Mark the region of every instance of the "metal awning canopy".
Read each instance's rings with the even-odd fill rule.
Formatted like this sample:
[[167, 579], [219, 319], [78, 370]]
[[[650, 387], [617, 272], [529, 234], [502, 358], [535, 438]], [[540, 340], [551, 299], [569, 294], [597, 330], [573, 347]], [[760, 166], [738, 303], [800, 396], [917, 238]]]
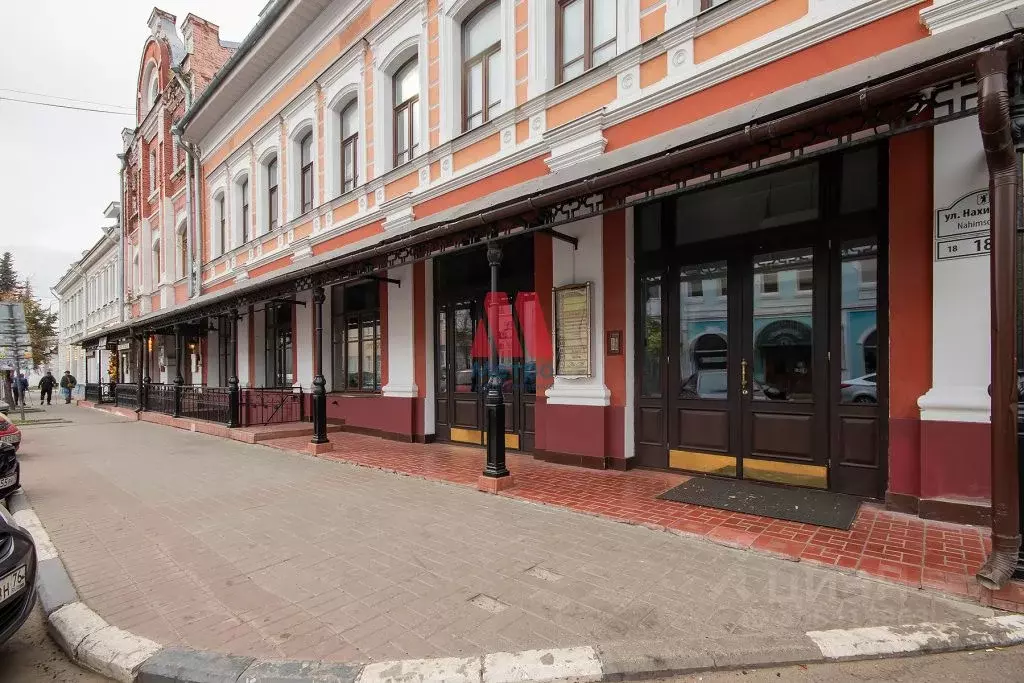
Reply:
[[1007, 38], [1018, 55], [1023, 40], [1013, 32], [1024, 25], [1024, 8], [932, 36], [743, 104], [710, 117], [605, 154], [597, 159], [515, 185], [413, 222], [412, 228], [398, 236], [376, 235], [360, 248], [342, 255], [325, 254], [197, 298], [173, 309], [155, 312], [103, 333], [114, 339], [167, 328], [315, 287], [366, 279], [382, 271], [442, 254], [468, 249], [488, 241], [505, 239], [649, 201], [670, 191], [688, 191], [698, 186], [687, 183], [745, 164], [757, 169], [763, 160], [789, 154], [790, 161], [808, 159], [798, 151], [808, 146], [833, 141], [828, 151], [889, 136], [971, 114], [962, 112], [945, 117], [921, 117], [933, 103], [937, 89], [962, 79], [972, 79], [979, 48]]

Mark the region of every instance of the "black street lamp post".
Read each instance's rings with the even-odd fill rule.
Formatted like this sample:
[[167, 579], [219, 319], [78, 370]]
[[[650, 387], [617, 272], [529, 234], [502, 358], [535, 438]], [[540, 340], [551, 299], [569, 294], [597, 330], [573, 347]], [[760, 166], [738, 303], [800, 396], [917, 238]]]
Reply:
[[239, 427], [240, 409], [240, 393], [238, 373], [238, 340], [237, 327], [238, 313], [237, 309], [232, 309], [230, 313], [230, 322], [229, 329], [234, 350], [232, 354], [233, 362], [231, 373], [228, 379], [228, 417], [227, 428], [233, 428]]
[[176, 372], [176, 376], [174, 380], [174, 396], [173, 417], [181, 417], [182, 394], [182, 390], [184, 382], [181, 363], [184, 350], [183, 328], [180, 324], [174, 326], [176, 355], [175, 360]]
[[314, 375], [312, 393], [312, 400], [314, 433], [311, 443], [316, 444], [328, 444], [326, 420], [326, 381], [322, 370], [323, 356], [323, 304], [325, 300], [325, 293], [323, 287], [313, 288], [313, 300], [315, 304], [315, 316], [316, 328], [314, 340]]
[[491, 273], [491, 285], [488, 308], [489, 376], [485, 401], [487, 440], [487, 462], [482, 476], [495, 479], [507, 477], [511, 474], [506, 467], [505, 450], [505, 407], [497, 351], [498, 278], [502, 255], [500, 247], [496, 244], [489, 244], [487, 251], [487, 257]]

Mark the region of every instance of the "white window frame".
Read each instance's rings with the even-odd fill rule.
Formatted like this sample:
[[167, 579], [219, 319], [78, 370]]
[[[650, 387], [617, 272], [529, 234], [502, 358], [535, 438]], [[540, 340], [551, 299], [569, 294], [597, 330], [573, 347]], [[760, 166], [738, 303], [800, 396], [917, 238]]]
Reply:
[[366, 183], [365, 108], [358, 83], [351, 83], [343, 88], [333, 99], [326, 111], [328, 120], [325, 132], [325, 186], [330, 197], [336, 197], [344, 194], [341, 175], [341, 142], [341, 113], [354, 102], [357, 110], [358, 138], [356, 148], [356, 180], [355, 189]]
[[158, 232], [154, 232], [151, 242], [151, 255], [150, 263], [152, 271], [152, 288], [155, 289], [165, 282], [163, 275], [166, 267], [161, 249], [161, 240]]
[[[264, 151], [257, 163], [257, 176], [255, 186], [257, 198], [256, 207], [256, 229], [253, 236], [259, 236], [270, 232], [269, 219], [269, 191], [268, 172], [270, 163], [276, 159], [278, 163], [278, 189], [277, 193], [278, 227], [285, 222], [284, 217], [281, 212], [281, 205], [282, 183], [279, 149], [275, 146]], [[250, 187], [254, 187], [251, 182]]]
[[[314, 211], [320, 204], [319, 192], [317, 179], [320, 161], [318, 157], [318, 138], [313, 119], [309, 118], [301, 121], [294, 127], [288, 141], [288, 178], [287, 187], [289, 200], [287, 218], [279, 216], [279, 224], [288, 222], [303, 215], [301, 187], [301, 143], [307, 133], [311, 134], [312, 182], [312, 198], [310, 212]], [[281, 181], [279, 160], [279, 185], [278, 198], [281, 196], [280, 186]]]
[[242, 240], [242, 219], [243, 207], [242, 186], [244, 182], [248, 181], [250, 223], [248, 241], [253, 240], [255, 236], [251, 218], [253, 190], [253, 185], [248, 170], [249, 164], [245, 163], [246, 169], [235, 175], [232, 184], [232, 191], [233, 195], [230, 225], [230, 231], [232, 235], [232, 243], [241, 246], [247, 242]]
[[[553, 89], [557, 82], [556, 66], [558, 62], [556, 51], [557, 39], [557, 3], [552, 0], [527, 0], [530, 25], [528, 40], [530, 58], [528, 69], [527, 95], [531, 99]], [[616, 45], [617, 55], [621, 55], [640, 44], [640, 3], [632, 0], [617, 0], [617, 14]], [[681, 6], [681, 3], [668, 3], [669, 12], [673, 12], [672, 8]], [[589, 71], [582, 75], [558, 85], [571, 83], [585, 76]], [[539, 55], [541, 59], [533, 59], [532, 55]], [[700, 0], [694, 0], [699, 8]], [[666, 17], [666, 28], [670, 27]]]
[[182, 256], [187, 259], [187, 246], [184, 247], [186, 254], [179, 253], [179, 246], [183, 243], [181, 238], [185, 235], [187, 224], [186, 217], [182, 217], [175, 230], [174, 248], [175, 260], [175, 271], [177, 275], [177, 280], [184, 279], [189, 275], [187, 267], [184, 272], [180, 272], [183, 260]]
[[150, 144], [149, 167], [149, 191], [150, 195], [156, 192], [157, 188], [158, 160], [157, 143], [154, 137], [154, 141]]
[[[211, 205], [211, 215], [214, 219], [211, 226], [211, 242], [215, 258], [222, 256], [227, 252], [229, 245], [224, 244], [222, 237], [221, 223], [222, 219], [227, 219], [230, 209], [228, 198], [229, 193], [225, 188], [221, 187], [214, 190]], [[223, 237], [230, 239], [231, 230], [230, 221], [226, 221]], [[223, 208], [221, 204], [223, 199]]]
[[386, 31], [388, 27], [395, 29], [377, 43], [370, 42], [373, 54], [385, 54], [384, 58], [377, 61], [373, 72], [374, 100], [373, 134], [374, 144], [374, 176], [378, 177], [394, 169], [394, 126], [393, 75], [415, 55], [417, 62], [420, 85], [420, 104], [419, 108], [421, 137], [419, 151], [414, 159], [422, 157], [430, 148], [429, 111], [429, 85], [427, 59], [427, 39], [423, 21], [417, 7], [413, 6], [416, 10], [400, 17], [398, 22], [379, 25], [375, 30]]
[[[439, 28], [440, 50], [442, 55], [453, 55], [454, 59], [441, 60], [442, 74], [440, 80], [441, 115], [440, 142], [445, 142], [465, 132], [464, 128], [463, 69], [464, 58], [462, 40], [464, 22], [478, 9], [492, 0], [445, 0], [443, 10], [439, 15]], [[502, 27], [501, 50], [504, 88], [500, 110], [495, 117], [516, 107], [515, 68], [515, 0], [499, 0]], [[530, 35], [536, 31], [533, 21], [530, 21]]]

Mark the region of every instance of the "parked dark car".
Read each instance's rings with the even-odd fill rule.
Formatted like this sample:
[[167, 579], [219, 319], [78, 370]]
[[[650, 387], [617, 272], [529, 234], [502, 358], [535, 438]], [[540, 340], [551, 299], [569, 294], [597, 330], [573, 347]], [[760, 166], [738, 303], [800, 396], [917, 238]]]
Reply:
[[0, 504], [0, 645], [9, 639], [27, 619], [33, 608], [36, 597], [35, 584], [36, 562], [36, 552], [33, 541], [29, 533], [17, 525], [13, 518], [5, 507]]
[[8, 444], [0, 443], [0, 505], [7, 500], [5, 499], [20, 487], [20, 466], [16, 454], [16, 448]]

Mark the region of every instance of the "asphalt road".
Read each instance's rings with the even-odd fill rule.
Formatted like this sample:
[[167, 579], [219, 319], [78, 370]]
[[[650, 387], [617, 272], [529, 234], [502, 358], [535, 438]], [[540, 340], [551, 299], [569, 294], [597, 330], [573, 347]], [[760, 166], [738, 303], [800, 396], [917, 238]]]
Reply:
[[765, 683], [781, 681], [803, 683], [906, 683], [924, 681], [931, 683], [988, 683], [997, 681], [1006, 683], [1024, 681], [1024, 646], [1012, 648], [906, 658], [884, 659], [833, 664], [737, 671], [717, 672], [663, 679], [655, 683], [734, 683], [740, 681], [744, 683]]
[[0, 647], [0, 683], [33, 683], [45, 681], [58, 681], [62, 683], [97, 683], [110, 682], [106, 678], [82, 669], [67, 659], [63, 653], [46, 632], [42, 613], [38, 605], [30, 618], [14, 636]]

